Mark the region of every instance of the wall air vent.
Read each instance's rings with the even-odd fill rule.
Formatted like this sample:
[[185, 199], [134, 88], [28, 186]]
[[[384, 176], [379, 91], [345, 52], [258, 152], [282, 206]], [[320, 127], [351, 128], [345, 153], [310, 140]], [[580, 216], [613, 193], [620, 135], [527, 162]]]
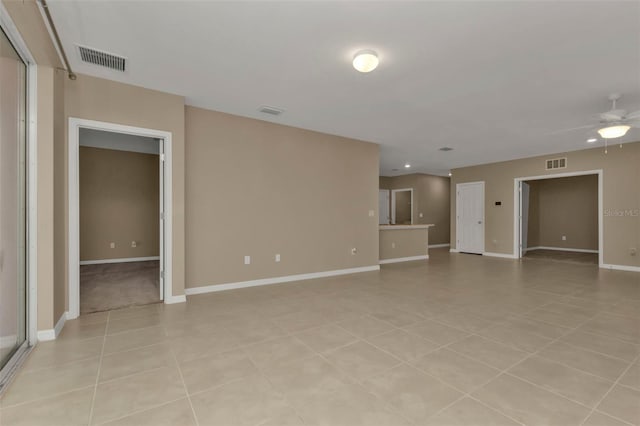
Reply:
[[264, 105], [266, 106], [261, 106], [259, 109], [260, 112], [276, 116], [281, 114], [285, 111], [284, 110], [276, 107], [268, 106]]
[[438, 151], [449, 152], [447, 151], [451, 151], [454, 149], [450, 147], [443, 147], [438, 149], [440, 150]]
[[567, 166], [567, 158], [565, 157], [563, 158], [559, 158], [546, 160], [545, 162], [546, 166], [546, 170], [550, 170], [566, 168]]
[[125, 72], [126, 68], [126, 58], [84, 46], [78, 46], [77, 45], [80, 57], [83, 62], [104, 67], [121, 72]]

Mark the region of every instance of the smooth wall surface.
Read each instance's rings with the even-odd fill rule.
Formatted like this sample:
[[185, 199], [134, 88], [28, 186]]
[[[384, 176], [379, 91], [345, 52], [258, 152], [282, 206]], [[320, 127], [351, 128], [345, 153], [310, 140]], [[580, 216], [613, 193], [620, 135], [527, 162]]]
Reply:
[[[413, 224], [434, 224], [429, 233], [430, 244], [448, 244], [450, 236], [450, 210], [451, 206], [450, 195], [450, 179], [446, 177], [437, 176], [425, 174], [410, 174], [401, 176], [389, 177], [381, 176], [379, 179], [379, 189], [395, 189], [414, 188], [413, 217]], [[423, 218], [419, 217], [422, 212]]]
[[[451, 235], [452, 247], [455, 247], [456, 236], [455, 223], [455, 190], [457, 183], [480, 181], [485, 181], [485, 246], [487, 252], [514, 255], [514, 178], [530, 177], [567, 172], [575, 172], [602, 169], [604, 197], [603, 202], [604, 263], [608, 264], [639, 267], [640, 263], [640, 254], [633, 255], [631, 250], [640, 248], [640, 153], [640, 142], [624, 144], [622, 148], [611, 146], [606, 155], [603, 147], [551, 155], [456, 169], [452, 172], [451, 191], [451, 220], [452, 230]], [[555, 158], [566, 155], [568, 161], [566, 170], [545, 171], [545, 159]], [[501, 201], [503, 205], [495, 206], [494, 201]]]
[[[528, 233], [529, 247], [547, 247], [598, 250], [598, 180], [597, 175], [589, 175], [563, 178], [528, 181], [530, 185], [530, 196]], [[562, 240], [562, 236], [566, 236], [566, 240]]]
[[184, 175], [185, 171], [184, 148], [184, 97], [79, 74], [76, 81], [66, 81], [65, 102], [65, 111], [67, 119], [71, 117], [87, 119], [172, 132], [172, 162], [173, 168], [172, 197], [172, 219], [173, 241], [172, 283], [174, 296], [184, 294], [185, 257], [184, 234], [184, 194], [185, 190]]
[[[159, 159], [158, 155], [81, 146], [79, 154], [80, 158], [80, 261], [159, 256]], [[115, 248], [110, 248], [110, 242], [115, 243]], [[132, 241], [136, 241], [136, 247], [132, 247]]]
[[[378, 145], [186, 106], [186, 200], [187, 288], [299, 274], [378, 265]], [[244, 256], [251, 256], [251, 265], [243, 265]], [[275, 254], [281, 254], [281, 262], [275, 262]], [[350, 254], [352, 247], [357, 249], [357, 255]]]
[[383, 260], [428, 255], [429, 235], [429, 228], [424, 229], [411, 229], [379, 230], [379, 259]]

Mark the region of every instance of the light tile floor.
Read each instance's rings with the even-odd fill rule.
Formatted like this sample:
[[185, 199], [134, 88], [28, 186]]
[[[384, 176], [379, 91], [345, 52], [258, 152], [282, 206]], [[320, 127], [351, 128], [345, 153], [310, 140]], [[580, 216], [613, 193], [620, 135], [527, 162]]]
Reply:
[[599, 270], [593, 266], [533, 260], [523, 262], [433, 251], [429, 261], [384, 266], [380, 272], [253, 288], [189, 297], [187, 304], [146, 306], [89, 315], [67, 323], [58, 341], [39, 344], [0, 403], [0, 425], [76, 425], [99, 424], [124, 425], [444, 425], [640, 425], [640, 273]]

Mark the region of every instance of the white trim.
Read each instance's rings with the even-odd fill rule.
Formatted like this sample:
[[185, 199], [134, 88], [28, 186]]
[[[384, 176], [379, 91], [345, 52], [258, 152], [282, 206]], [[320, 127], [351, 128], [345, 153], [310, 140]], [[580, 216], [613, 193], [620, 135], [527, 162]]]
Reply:
[[268, 285], [295, 281], [299, 281], [327, 277], [374, 271], [378, 271], [380, 268], [378, 264], [372, 266], [358, 267], [354, 268], [335, 270], [312, 273], [301, 274], [254, 280], [205, 286], [189, 288], [185, 289], [185, 295], [193, 295], [221, 291], [235, 289], [258, 286]]
[[433, 224], [424, 224], [420, 225], [380, 225], [378, 229], [382, 231], [387, 230], [400, 230], [421, 229], [427, 229], [436, 226]]
[[598, 250], [587, 249], [567, 248], [560, 247], [540, 246], [536, 246], [534, 247], [527, 247], [527, 251], [542, 250], [565, 251], [573, 252], [588, 253], [598, 253]]
[[633, 272], [640, 272], [640, 266], [617, 265], [615, 265], [617, 264], [604, 264], [600, 266], [602, 268], [614, 270], [626, 271]]
[[459, 253], [459, 250], [455, 248], [450, 248], [449, 252], [452, 253]]
[[444, 244], [436, 244], [428, 245], [428, 248], [439, 248], [450, 247], [450, 244], [448, 243]]
[[80, 261], [78, 264], [83, 265], [106, 264], [136, 262], [160, 260], [160, 256], [151, 256], [149, 257], [123, 258], [110, 259], [88, 260]]
[[38, 331], [37, 334], [38, 341], [49, 341], [54, 340], [58, 337], [64, 326], [66, 321], [69, 316], [69, 312], [64, 312], [59, 319], [53, 329], [43, 330]]
[[535, 176], [521, 177], [514, 178], [514, 206], [513, 227], [514, 233], [513, 238], [514, 242], [513, 247], [513, 255], [516, 259], [521, 257], [520, 248], [520, 230], [521, 226], [520, 209], [520, 199], [519, 195], [520, 189], [520, 182], [532, 180], [539, 180], [568, 177], [591, 175], [598, 175], [598, 240], [599, 267], [604, 269], [604, 209], [603, 205], [604, 191], [604, 177], [602, 168], [591, 170], [572, 172], [568, 172]]
[[165, 298], [164, 303], [167, 304], [171, 304], [182, 303], [186, 302], [186, 297], [183, 293], [183, 295], [172, 296], [171, 298]]
[[410, 191], [411, 195], [411, 223], [413, 226], [414, 220], [413, 216], [414, 204], [414, 193], [413, 188], [404, 188], [400, 189], [391, 189], [391, 225], [395, 225], [396, 219], [396, 205], [395, 201], [396, 197], [396, 192]]
[[491, 252], [483, 252], [482, 255], [484, 256], [502, 258], [513, 259], [517, 259], [517, 257], [516, 256], [512, 254], [508, 254]]
[[27, 88], [26, 99], [27, 117], [28, 123], [26, 127], [26, 151], [27, 175], [25, 180], [26, 186], [26, 199], [27, 207], [25, 224], [27, 233], [26, 240], [26, 300], [26, 339], [31, 347], [37, 342], [37, 199], [38, 190], [37, 185], [37, 91], [37, 65], [35, 59], [2, 2], [0, 0], [0, 26], [14, 46], [22, 60], [27, 66]]
[[79, 140], [79, 128], [86, 128], [149, 137], [164, 140], [165, 159], [160, 165], [165, 167], [164, 194], [164, 251], [164, 277], [164, 294], [165, 304], [169, 300], [174, 300], [172, 292], [172, 140], [172, 133], [164, 131], [70, 117], [68, 135], [68, 189], [69, 215], [68, 219], [69, 235], [68, 269], [69, 281], [69, 319], [77, 318], [79, 314], [80, 297], [79, 280]]
[[420, 256], [415, 256], [399, 258], [385, 259], [383, 259], [379, 260], [379, 264], [387, 264], [404, 262], [421, 260], [425, 260], [429, 259], [429, 255], [418, 255]]

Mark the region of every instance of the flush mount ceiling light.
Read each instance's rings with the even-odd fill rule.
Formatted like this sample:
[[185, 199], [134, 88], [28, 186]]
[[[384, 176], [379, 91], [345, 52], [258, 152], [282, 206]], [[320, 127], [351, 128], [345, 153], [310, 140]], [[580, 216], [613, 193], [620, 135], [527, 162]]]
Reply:
[[357, 52], [354, 56], [352, 63], [354, 68], [358, 71], [363, 73], [367, 73], [372, 71], [377, 67], [379, 63], [379, 59], [376, 52], [372, 50], [362, 50]]
[[405, 168], [410, 168], [411, 166], [411, 165], [407, 163], [407, 164], [404, 165]]
[[590, 138], [585, 142], [589, 143], [593, 143], [597, 142], [597, 138]]
[[613, 126], [605, 127], [598, 130], [599, 135], [603, 138], [607, 139], [611, 139], [621, 137], [625, 135], [630, 128], [630, 125], [615, 125]]

